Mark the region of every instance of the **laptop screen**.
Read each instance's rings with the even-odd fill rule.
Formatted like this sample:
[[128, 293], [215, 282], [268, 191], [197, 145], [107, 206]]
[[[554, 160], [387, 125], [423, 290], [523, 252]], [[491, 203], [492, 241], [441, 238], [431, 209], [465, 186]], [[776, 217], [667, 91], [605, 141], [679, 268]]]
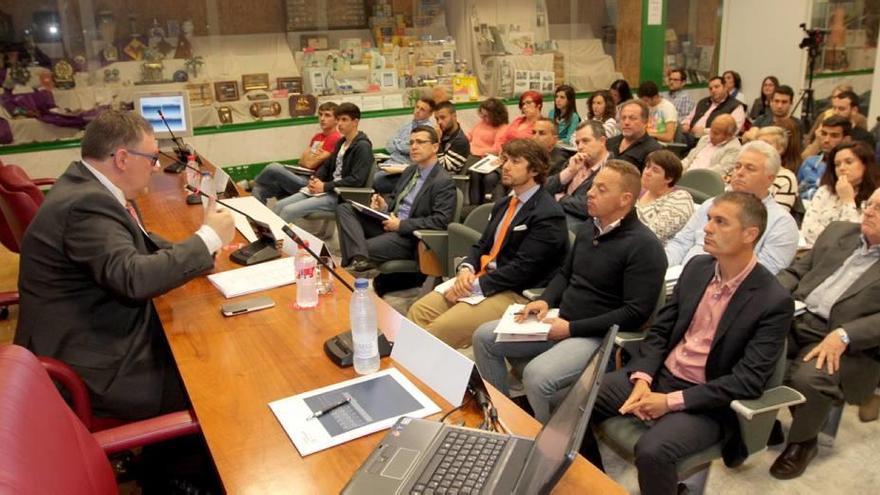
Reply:
[[566, 397], [537, 436], [515, 490], [519, 494], [548, 493], [558, 481], [577, 454], [597, 395], [601, 379], [604, 374], [617, 331], [616, 324], [607, 334], [601, 345], [578, 380], [574, 383]]

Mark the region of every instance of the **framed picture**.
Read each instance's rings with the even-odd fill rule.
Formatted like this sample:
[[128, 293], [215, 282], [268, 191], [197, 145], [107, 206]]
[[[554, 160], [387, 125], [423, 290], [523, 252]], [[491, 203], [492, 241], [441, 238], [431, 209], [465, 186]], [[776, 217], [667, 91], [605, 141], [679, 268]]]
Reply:
[[189, 95], [189, 99], [192, 106], [205, 106], [213, 104], [213, 98], [209, 83], [191, 83], [186, 85], [186, 89]]
[[276, 79], [277, 89], [285, 89], [291, 94], [301, 94], [303, 87], [303, 81], [301, 77], [280, 77]]
[[222, 81], [214, 83], [214, 89], [216, 101], [223, 102], [235, 101], [239, 100], [239, 93], [237, 81]]
[[315, 34], [305, 34], [300, 36], [300, 43], [302, 49], [309, 48], [317, 50], [325, 50], [329, 48], [328, 36], [326, 36]]
[[247, 93], [248, 91], [259, 90], [269, 90], [269, 77], [268, 73], [260, 73], [258, 74], [246, 74], [242, 75], [242, 86], [243, 92]]
[[317, 100], [313, 95], [307, 94], [305, 95], [300, 94], [296, 95], [291, 95], [288, 100], [289, 112], [291, 117], [303, 117], [314, 116], [317, 108]]

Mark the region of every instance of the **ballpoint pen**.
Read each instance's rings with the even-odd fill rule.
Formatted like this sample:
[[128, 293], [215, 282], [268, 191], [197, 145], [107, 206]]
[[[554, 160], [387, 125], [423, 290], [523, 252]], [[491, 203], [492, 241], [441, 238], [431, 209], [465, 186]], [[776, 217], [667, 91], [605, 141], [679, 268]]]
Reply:
[[343, 400], [324, 409], [315, 412], [305, 420], [308, 420], [319, 418], [325, 414], [330, 412], [351, 402], [351, 397], [348, 397]]

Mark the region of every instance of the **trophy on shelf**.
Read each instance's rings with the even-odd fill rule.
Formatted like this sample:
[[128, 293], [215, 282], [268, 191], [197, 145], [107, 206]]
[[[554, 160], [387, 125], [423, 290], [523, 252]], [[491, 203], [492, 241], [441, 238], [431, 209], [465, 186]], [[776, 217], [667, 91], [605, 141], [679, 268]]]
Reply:
[[181, 26], [181, 32], [179, 36], [174, 56], [177, 59], [191, 59], [193, 55], [191, 40], [190, 40], [194, 32], [194, 23], [190, 20], [184, 20]]
[[119, 51], [116, 45], [116, 29], [117, 27], [115, 18], [111, 12], [106, 10], [97, 13], [97, 29], [105, 46], [99, 52], [103, 64], [107, 65], [119, 61]]
[[134, 15], [129, 18], [130, 26], [130, 39], [122, 51], [130, 60], [139, 61], [144, 60], [147, 46], [141, 39], [141, 35], [138, 31], [137, 26], [137, 19]]

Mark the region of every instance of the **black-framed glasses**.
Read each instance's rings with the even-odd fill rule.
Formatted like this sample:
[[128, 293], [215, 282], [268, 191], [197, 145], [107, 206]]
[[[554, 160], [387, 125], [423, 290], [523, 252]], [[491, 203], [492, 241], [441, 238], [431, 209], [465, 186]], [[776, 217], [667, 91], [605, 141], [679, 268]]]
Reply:
[[417, 139], [411, 139], [409, 143], [410, 145], [411, 146], [416, 144], [421, 145], [429, 144], [433, 142], [431, 140]]
[[[125, 149], [128, 153], [145, 158], [149, 159], [152, 166], [159, 166], [160, 153], [150, 154], [144, 153], [129, 149]], [[110, 155], [111, 156], [115, 156], [115, 153]]]

